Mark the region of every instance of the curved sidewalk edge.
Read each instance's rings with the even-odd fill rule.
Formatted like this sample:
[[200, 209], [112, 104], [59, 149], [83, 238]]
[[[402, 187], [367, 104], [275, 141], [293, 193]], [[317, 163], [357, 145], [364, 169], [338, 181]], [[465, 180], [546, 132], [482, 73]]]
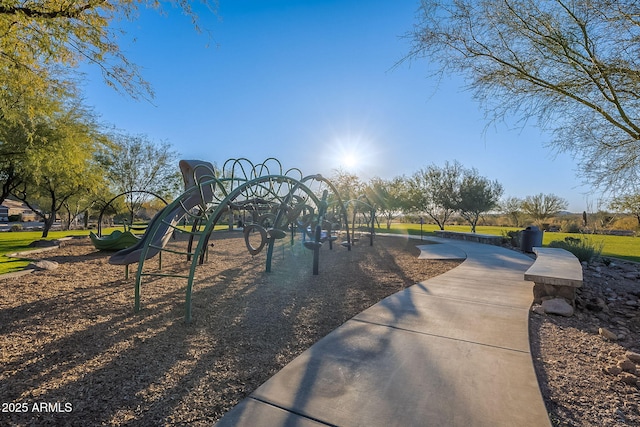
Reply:
[[217, 426], [513, 426], [551, 426], [532, 364], [528, 335], [528, 313], [532, 298], [532, 283], [524, 281], [523, 274], [533, 261], [527, 256], [496, 246], [441, 239], [428, 239], [445, 243], [453, 253], [465, 253], [466, 259], [461, 265], [446, 273], [408, 288], [385, 299], [351, 319], [305, 351], [224, 416]]

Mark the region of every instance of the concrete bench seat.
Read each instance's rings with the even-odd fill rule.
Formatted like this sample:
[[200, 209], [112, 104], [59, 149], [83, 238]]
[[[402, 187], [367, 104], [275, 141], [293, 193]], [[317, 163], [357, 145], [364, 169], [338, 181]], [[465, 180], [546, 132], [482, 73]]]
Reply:
[[434, 232], [437, 237], [455, 239], [476, 242], [486, 244], [490, 244], [500, 246], [502, 243], [502, 236], [464, 232], [460, 232], [444, 230], [437, 230]]
[[575, 290], [583, 285], [583, 273], [582, 266], [578, 259], [570, 252], [560, 248], [550, 248], [534, 247], [533, 251], [536, 255], [536, 259], [533, 265], [524, 273], [524, 280], [530, 281], [534, 282], [534, 303], [540, 303], [547, 297], [561, 297], [566, 299], [575, 305]]

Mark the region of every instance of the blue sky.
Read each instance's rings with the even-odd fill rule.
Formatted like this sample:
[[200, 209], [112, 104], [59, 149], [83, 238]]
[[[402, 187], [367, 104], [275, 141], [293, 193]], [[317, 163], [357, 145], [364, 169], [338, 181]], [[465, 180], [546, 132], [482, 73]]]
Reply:
[[[344, 0], [312, 1], [220, 0], [218, 17], [203, 10], [199, 20], [204, 33], [195, 32], [189, 19], [176, 9], [167, 9], [163, 16], [152, 10], [143, 10], [135, 22], [123, 24], [127, 33], [119, 42], [127, 57], [141, 67], [143, 76], [152, 84], [156, 95], [152, 102], [136, 101], [105, 86], [96, 67], [82, 67], [86, 74], [85, 98], [105, 122], [132, 134], [145, 134], [155, 141], [169, 141], [182, 158], [207, 160], [221, 165], [228, 158], [246, 157], [257, 163], [269, 157], [278, 157], [285, 168], [298, 167], [306, 174], [321, 173], [328, 176], [338, 167], [358, 174], [365, 181], [374, 176], [389, 178], [400, 175], [410, 175], [429, 164], [457, 160], [467, 167], [476, 167], [482, 175], [498, 180], [505, 187], [505, 196], [522, 197], [539, 193], [553, 193], [568, 199], [570, 210], [577, 212], [597, 207], [597, 196], [585, 197], [586, 190], [576, 172], [576, 164], [568, 154], [557, 155], [544, 144], [550, 138], [532, 126], [516, 130], [502, 124], [487, 128], [484, 115], [458, 77], [437, 81], [429, 78], [426, 62], [416, 61], [395, 66], [410, 50], [410, 41], [403, 36], [414, 26], [418, 1]], [[355, 156], [356, 164], [345, 162]]]

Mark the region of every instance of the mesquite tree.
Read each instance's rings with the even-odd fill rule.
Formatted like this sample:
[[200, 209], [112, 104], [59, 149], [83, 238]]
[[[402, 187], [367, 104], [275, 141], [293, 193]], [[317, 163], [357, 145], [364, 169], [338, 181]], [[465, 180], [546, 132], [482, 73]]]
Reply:
[[415, 43], [407, 59], [427, 58], [435, 73], [456, 73], [465, 77], [470, 88], [492, 119], [500, 120], [506, 117], [514, 117], [525, 121], [535, 117], [540, 126], [553, 134], [550, 145], [556, 149], [574, 154], [581, 163], [583, 176], [594, 185], [616, 190], [638, 182], [640, 177], [640, 36], [640, 2], [632, 0], [605, 1], [523, 0], [422, 0], [418, 22], [410, 35]]

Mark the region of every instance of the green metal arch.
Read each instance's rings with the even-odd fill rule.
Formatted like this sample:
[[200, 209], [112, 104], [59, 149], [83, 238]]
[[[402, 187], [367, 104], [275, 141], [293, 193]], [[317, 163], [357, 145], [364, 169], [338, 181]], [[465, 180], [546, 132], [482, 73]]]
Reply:
[[[320, 218], [326, 209], [325, 194], [322, 201], [309, 185], [314, 180], [324, 183], [331, 190], [338, 200], [347, 232], [348, 249], [352, 250], [347, 211], [339, 193], [331, 182], [320, 175], [311, 175], [304, 178], [298, 169], [290, 169], [285, 173], [293, 172], [300, 175], [300, 179], [288, 175], [272, 174], [248, 178], [246, 170], [236, 164], [244, 159], [234, 160], [233, 169], [241, 168], [242, 173], [236, 174], [232, 169], [230, 177], [211, 177], [188, 189], [158, 214], [158, 220], [154, 221], [144, 238], [144, 244], [131, 254], [139, 257], [135, 288], [135, 310], [140, 311], [142, 276], [163, 276], [180, 277], [187, 280], [185, 300], [185, 320], [190, 323], [192, 316], [191, 305], [194, 278], [196, 269], [206, 251], [210, 234], [223, 215], [237, 203], [245, 201], [252, 203], [252, 198], [263, 198], [267, 205], [272, 202], [275, 215], [274, 230], [267, 232], [267, 271], [270, 271], [271, 257], [276, 239], [283, 237], [283, 231], [291, 221], [292, 217], [301, 213], [296, 208], [302, 205], [317, 209], [316, 215]], [[144, 271], [144, 262], [160, 251], [174, 251], [164, 247], [172, 231], [190, 234], [190, 243], [187, 252], [175, 252], [187, 255], [187, 261], [191, 263], [187, 274], [176, 275], [157, 273], [148, 273]], [[179, 228], [177, 223], [186, 217], [199, 225], [188, 231]], [[252, 167], [249, 177], [269, 169]], [[197, 244], [194, 250], [191, 243], [195, 241], [197, 236]], [[314, 253], [314, 267], [318, 254]], [[279, 172], [283, 171], [279, 165]], [[277, 165], [281, 164], [275, 159]]]
[[[303, 190], [319, 207], [320, 201], [314, 193], [303, 182], [296, 179], [282, 175], [267, 175], [252, 179], [233, 189], [227, 196], [210, 214], [194, 252], [194, 256], [191, 262], [185, 300], [185, 321], [190, 322], [192, 317], [191, 308], [193, 281], [198, 261], [199, 254], [204, 250], [208, 242], [208, 237], [226, 209], [236, 198], [249, 188], [257, 185], [262, 187], [262, 183], [278, 183], [280, 184], [289, 183], [290, 188], [287, 194], [281, 195], [283, 202], [298, 190]], [[272, 250], [273, 239], [270, 239], [268, 250]], [[282, 208], [279, 212], [279, 216], [282, 216]], [[278, 224], [278, 215], [276, 218], [276, 224]], [[208, 181], [201, 184], [207, 185]]]

